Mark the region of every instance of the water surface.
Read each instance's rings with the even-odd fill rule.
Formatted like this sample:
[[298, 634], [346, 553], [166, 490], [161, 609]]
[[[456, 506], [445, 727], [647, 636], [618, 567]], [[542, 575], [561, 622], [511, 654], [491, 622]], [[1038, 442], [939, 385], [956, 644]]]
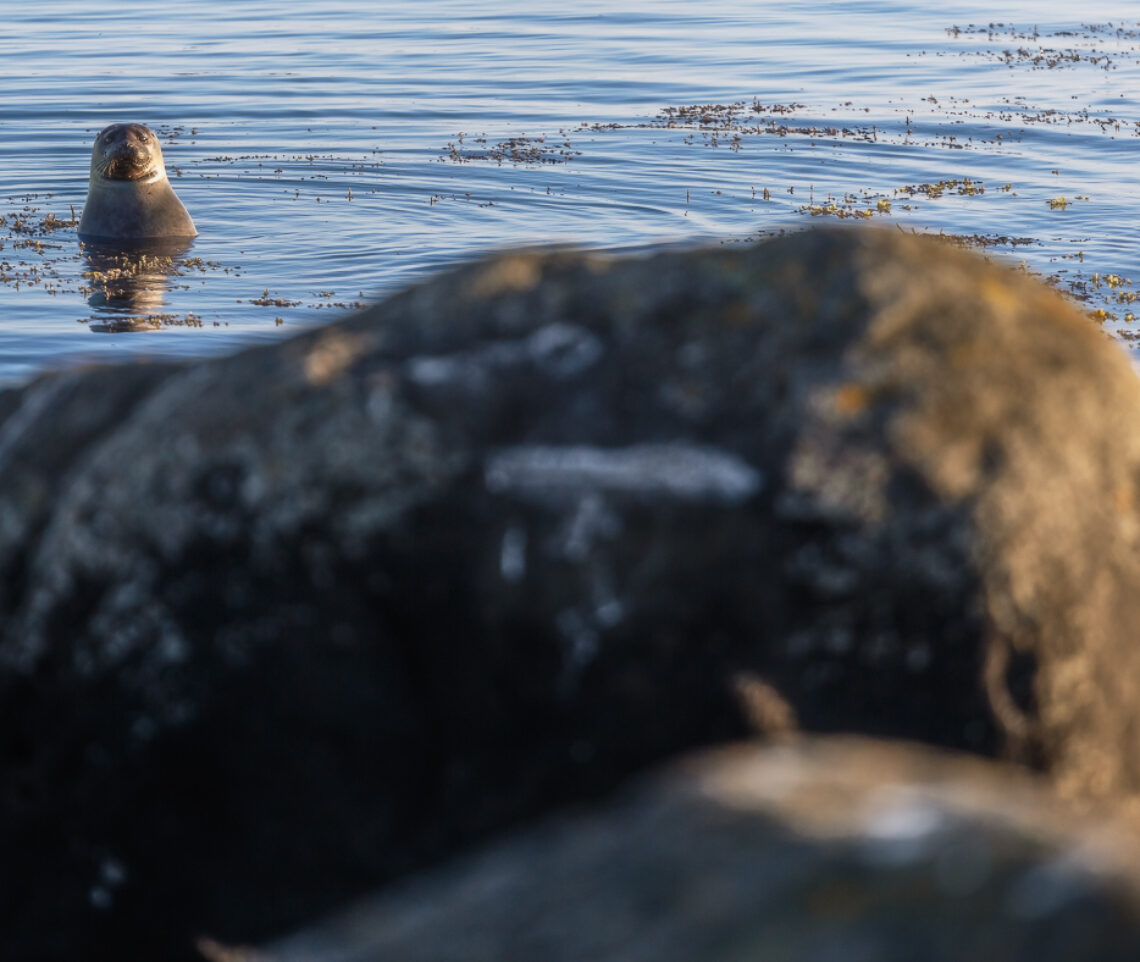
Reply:
[[[305, 13], [260, 0], [134, 4], [105, 7], [61, 1], [8, 10], [0, 42], [0, 124], [0, 380], [24, 378], [44, 368], [95, 358], [204, 355], [279, 337], [336, 317], [439, 268], [492, 248], [561, 242], [614, 251], [647, 251], [673, 244], [734, 242], [838, 219], [959, 235], [1060, 283], [1111, 329], [1129, 334], [1132, 279], [1140, 283], [1140, 245], [1135, 238], [1140, 81], [1140, 26], [1126, 4], [1004, 3], [999, 26], [991, 4], [921, 5], [903, 2], [580, 2], [575, 5], [455, 0], [426, 4], [333, 0]], [[172, 181], [201, 234], [168, 268], [145, 267], [141, 280], [82, 254], [69, 219], [83, 208], [92, 138], [105, 123], [143, 121], [161, 134]]]

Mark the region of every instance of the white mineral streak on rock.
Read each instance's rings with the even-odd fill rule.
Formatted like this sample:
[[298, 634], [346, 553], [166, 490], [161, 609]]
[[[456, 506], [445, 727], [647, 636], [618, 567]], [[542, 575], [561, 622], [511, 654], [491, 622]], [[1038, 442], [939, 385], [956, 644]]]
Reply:
[[568, 655], [567, 668], [574, 676], [596, 656], [598, 650], [599, 634], [589, 618], [584, 616], [579, 610], [572, 608], [562, 611], [557, 617], [558, 627], [571, 646]]
[[920, 792], [908, 791], [903, 786], [889, 786], [875, 792], [867, 802], [862, 834], [865, 843], [864, 856], [870, 863], [886, 865], [905, 865], [928, 857], [934, 849], [939, 834], [948, 830], [948, 811]]
[[595, 490], [590, 489], [574, 500], [572, 509], [566, 518], [561, 534], [559, 549], [562, 556], [573, 562], [583, 562], [588, 559], [598, 539], [609, 539], [617, 537], [622, 529], [621, 519]]
[[504, 532], [502, 542], [500, 560], [500, 571], [503, 579], [514, 584], [520, 581], [525, 577], [527, 563], [526, 559], [527, 539], [526, 531], [521, 526], [513, 525]]
[[407, 360], [404, 365], [405, 375], [413, 382], [424, 387], [431, 387], [449, 384], [459, 379], [469, 368], [469, 363], [465, 359], [452, 356], [416, 356]]
[[561, 323], [553, 323], [538, 329], [527, 340], [527, 347], [530, 357], [543, 371], [556, 377], [569, 377], [582, 373], [598, 361], [604, 352], [601, 340], [589, 331], [576, 325]]
[[524, 339], [486, 343], [475, 349], [448, 355], [417, 355], [404, 362], [403, 371], [408, 379], [423, 388], [458, 386], [471, 389], [481, 386], [498, 372], [525, 366], [532, 366], [557, 379], [573, 377], [592, 367], [605, 352], [601, 340], [585, 328], [565, 323], [553, 323], [540, 328]]
[[503, 449], [490, 456], [485, 463], [485, 482], [491, 492], [558, 497], [592, 490], [614, 494], [638, 494], [687, 501], [714, 501], [736, 505], [755, 495], [762, 488], [763, 475], [740, 457], [719, 449], [685, 442], [639, 444], [623, 448], [587, 446], [524, 445]]

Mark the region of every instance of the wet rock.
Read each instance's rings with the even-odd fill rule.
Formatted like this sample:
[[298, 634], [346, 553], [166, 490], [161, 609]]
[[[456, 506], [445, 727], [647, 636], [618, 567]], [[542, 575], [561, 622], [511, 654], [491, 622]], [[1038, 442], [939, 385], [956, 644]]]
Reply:
[[1027, 962], [1134, 960], [1140, 953], [1140, 884], [1135, 837], [1073, 820], [1042, 787], [991, 764], [923, 748], [851, 738], [716, 750], [645, 781], [600, 810], [554, 818], [406, 882], [259, 952], [235, 950], [204, 940], [207, 958], [232, 962], [452, 962], [569, 962], [586, 958], [603, 962], [725, 962], [750, 959], [804, 962], [965, 962], [980, 959]]
[[[22, 456], [0, 459], [0, 928], [15, 958], [189, 958], [196, 935], [259, 941], [488, 833], [570, 800], [597, 797], [634, 770], [680, 750], [758, 731], [847, 730], [900, 736], [1027, 761], [1046, 772], [1063, 795], [1092, 804], [1137, 793], [1137, 494], [1139, 386], [1124, 357], [1075, 311], [1038, 283], [929, 241], [883, 233], [811, 232], [757, 246], [615, 261], [572, 254], [505, 256], [453, 271], [340, 323], [267, 348], [177, 368], [118, 368], [43, 379], [0, 407], [0, 453], [9, 434]], [[54, 413], [62, 384], [75, 420]]]

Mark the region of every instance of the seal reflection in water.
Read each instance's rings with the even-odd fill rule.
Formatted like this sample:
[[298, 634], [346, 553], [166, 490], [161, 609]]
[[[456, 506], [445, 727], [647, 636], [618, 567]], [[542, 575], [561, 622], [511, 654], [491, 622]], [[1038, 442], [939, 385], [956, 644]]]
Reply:
[[154, 330], [162, 327], [161, 312], [169, 276], [197, 233], [193, 220], [169, 184], [158, 137], [143, 124], [112, 124], [98, 133], [92, 151], [89, 191], [78, 229], [89, 265], [90, 295], [87, 300], [100, 319], [89, 327], [99, 333], [134, 330]]
[[165, 297], [171, 275], [178, 272], [179, 258], [190, 248], [189, 240], [169, 239], [136, 242], [129, 248], [87, 242], [84, 253], [88, 266], [85, 276], [87, 284], [87, 301], [95, 315], [88, 322], [89, 329], [97, 333], [128, 331], [148, 331], [162, 329], [167, 318], [163, 313]]

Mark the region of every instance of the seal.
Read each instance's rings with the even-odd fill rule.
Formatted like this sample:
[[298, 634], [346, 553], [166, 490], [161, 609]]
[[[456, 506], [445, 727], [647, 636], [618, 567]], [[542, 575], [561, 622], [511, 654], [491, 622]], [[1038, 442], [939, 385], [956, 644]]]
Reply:
[[105, 127], [96, 137], [93, 145], [88, 196], [79, 224], [78, 233], [81, 241], [116, 242], [164, 238], [192, 238], [198, 234], [193, 221], [169, 183], [158, 138], [148, 127], [134, 123], [117, 123]]

